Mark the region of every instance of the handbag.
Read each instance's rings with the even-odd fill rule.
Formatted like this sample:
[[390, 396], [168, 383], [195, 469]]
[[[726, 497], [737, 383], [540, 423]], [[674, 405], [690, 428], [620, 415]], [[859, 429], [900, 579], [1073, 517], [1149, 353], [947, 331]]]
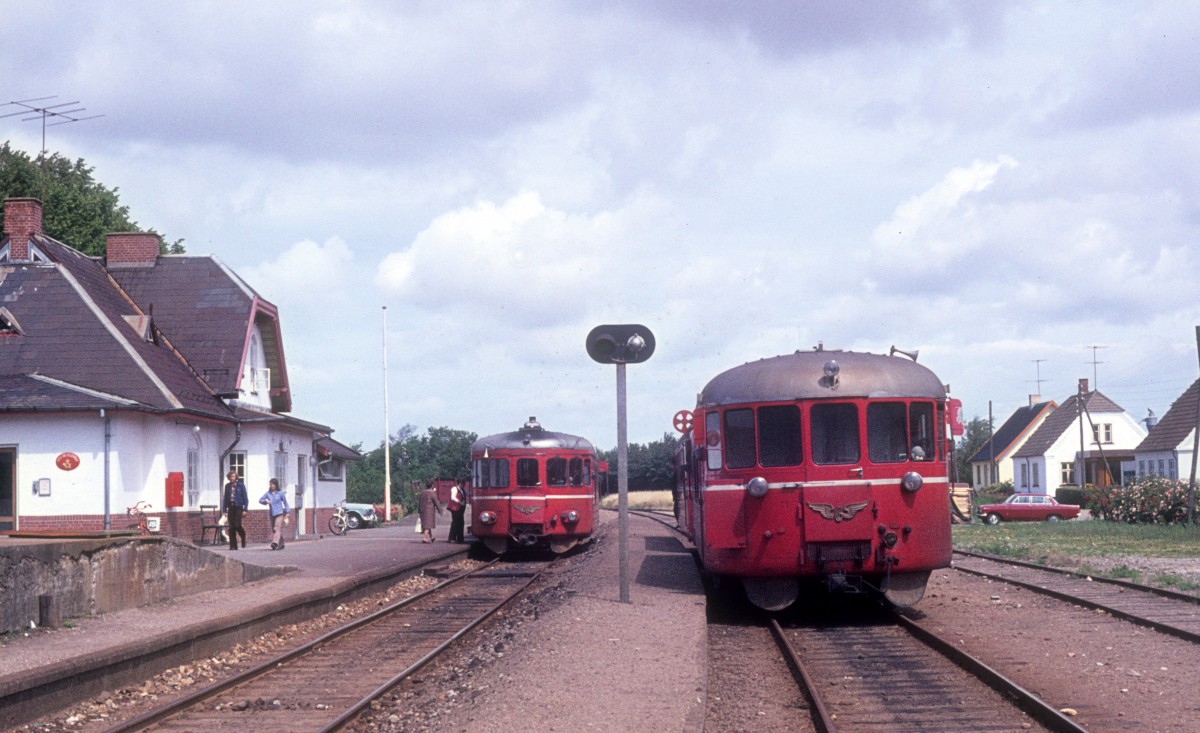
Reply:
[[416, 533], [421, 533], [423, 532], [422, 525], [419, 517], [415, 525], [415, 529]]

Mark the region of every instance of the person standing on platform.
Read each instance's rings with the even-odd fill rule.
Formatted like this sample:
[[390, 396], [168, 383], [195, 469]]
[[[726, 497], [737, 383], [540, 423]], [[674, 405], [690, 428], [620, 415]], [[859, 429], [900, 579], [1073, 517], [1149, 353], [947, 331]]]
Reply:
[[238, 545], [237, 539], [240, 535], [242, 549], [246, 548], [246, 534], [243, 524], [243, 515], [249, 509], [247, 489], [243, 481], [238, 475], [236, 471], [231, 470], [228, 475], [228, 481], [225, 485], [222, 495], [222, 513], [226, 515], [227, 521], [226, 530], [228, 534], [231, 550], [238, 550]]
[[436, 516], [442, 514], [443, 509], [438, 499], [434, 481], [429, 481], [425, 489], [420, 493], [418, 503], [419, 515], [423, 536], [422, 543], [430, 543], [434, 541], [433, 530], [436, 526]]
[[271, 550], [284, 549], [285, 543], [283, 535], [283, 528], [288, 520], [289, 506], [285, 495], [281, 490], [277, 479], [273, 478], [269, 480], [269, 491], [260, 498], [259, 503], [269, 507], [270, 512], [272, 535]]
[[465, 543], [464, 526], [465, 504], [465, 494], [458, 482], [451, 487], [447, 507], [451, 516], [449, 532], [447, 540], [453, 543]]

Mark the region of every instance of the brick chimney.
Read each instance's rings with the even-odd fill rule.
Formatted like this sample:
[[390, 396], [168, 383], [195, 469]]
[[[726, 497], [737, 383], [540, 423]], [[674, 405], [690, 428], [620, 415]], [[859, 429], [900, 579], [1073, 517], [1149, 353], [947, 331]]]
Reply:
[[30, 237], [43, 235], [43, 203], [36, 198], [9, 198], [4, 201], [4, 218], [3, 235], [10, 239], [9, 261], [28, 261], [30, 257]]
[[160, 237], [154, 233], [113, 233], [106, 235], [106, 266], [110, 269], [145, 267], [153, 267], [160, 252], [161, 244]]
[[1080, 378], [1078, 381], [1078, 389], [1080, 394], [1087, 394], [1089, 391], [1089, 380], [1086, 378]]

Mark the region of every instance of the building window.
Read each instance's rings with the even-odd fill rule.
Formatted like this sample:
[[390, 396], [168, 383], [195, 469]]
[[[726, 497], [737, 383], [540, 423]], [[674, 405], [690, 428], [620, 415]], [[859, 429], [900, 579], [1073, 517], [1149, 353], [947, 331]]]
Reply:
[[187, 502], [189, 507], [193, 507], [198, 505], [199, 501], [200, 479], [199, 481], [199, 452], [193, 447], [189, 447], [187, 454], [187, 465], [186, 484]]
[[306, 455], [298, 455], [296, 463], [297, 469], [296, 492], [296, 503], [299, 507], [302, 503], [301, 497], [303, 497], [307, 488], [307, 479], [309, 471], [308, 458]]
[[274, 470], [274, 477], [278, 480], [281, 490], [287, 485], [288, 455], [286, 451], [275, 451]]
[[1063, 462], [1060, 464], [1061, 474], [1061, 483], [1067, 485], [1071, 485], [1075, 484], [1075, 464], [1072, 462]]
[[1169, 474], [1169, 478], [1173, 480], [1178, 480], [1177, 471], [1175, 461], [1173, 458], [1167, 459]]
[[1145, 472], [1145, 459], [1139, 460], [1138, 465], [1138, 477], [1141, 478], [1145, 477], [1146, 473]]
[[246, 481], [246, 452], [233, 452], [228, 457], [229, 466], [225, 473], [227, 475], [229, 471], [233, 471], [237, 473], [238, 477]]
[[1028, 471], [1029, 467], [1027, 463], [1021, 463], [1021, 477], [1020, 484], [1021, 488], [1028, 488], [1029, 484]]
[[1165, 463], [1164, 459], [1159, 458], [1157, 462], [1158, 466], [1158, 474], [1161, 478], [1166, 476], [1165, 467]]
[[1040, 487], [1040, 475], [1039, 464], [1035, 463], [1032, 467], [1032, 486], [1036, 488]]

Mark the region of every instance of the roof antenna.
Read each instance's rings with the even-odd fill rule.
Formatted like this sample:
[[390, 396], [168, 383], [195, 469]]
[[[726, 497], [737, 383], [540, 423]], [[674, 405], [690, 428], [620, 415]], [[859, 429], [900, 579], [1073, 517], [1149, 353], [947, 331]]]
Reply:
[[[0, 118], [25, 115], [21, 121], [30, 121], [40, 119], [42, 124], [42, 140], [39, 158], [41, 197], [45, 201], [45, 191], [44, 170], [46, 147], [46, 127], [65, 124], [103, 117], [101, 114], [85, 116], [78, 114], [86, 111], [86, 107], [76, 107], [79, 101], [39, 106], [33, 103], [56, 99], [56, 95], [17, 101], [12, 101], [2, 106], [16, 106], [22, 108], [18, 111], [0, 115]], [[47, 118], [55, 120], [48, 123]]]

